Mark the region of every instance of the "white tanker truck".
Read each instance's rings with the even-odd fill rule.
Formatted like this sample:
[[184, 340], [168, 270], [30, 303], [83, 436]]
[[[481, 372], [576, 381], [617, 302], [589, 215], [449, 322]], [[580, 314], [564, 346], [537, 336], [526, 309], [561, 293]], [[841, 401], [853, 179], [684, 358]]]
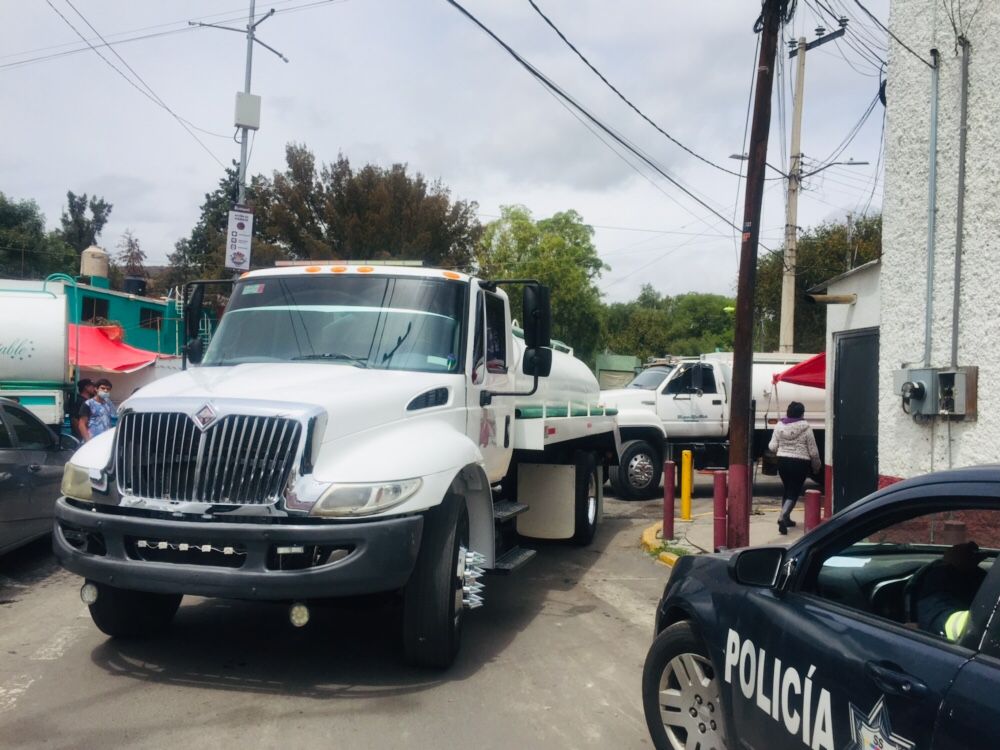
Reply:
[[517, 543], [524, 538], [591, 542], [602, 513], [602, 467], [616, 462], [620, 444], [614, 411], [600, 408], [598, 382], [582, 362], [549, 347], [548, 289], [532, 281], [509, 282], [524, 285], [524, 331], [513, 328], [508, 296], [493, 283], [450, 271], [397, 267], [320, 265], [253, 271], [237, 281], [220, 325], [204, 353], [196, 334], [204, 285], [195, 284], [187, 306], [189, 360], [196, 365], [142, 389], [121, 405], [119, 426], [83, 446], [66, 466], [53, 543], [62, 565], [86, 578], [81, 593], [98, 628], [112, 636], [138, 636], [168, 625], [184, 594], [287, 602], [294, 626], [308, 622], [310, 599], [397, 591], [403, 614], [405, 656], [413, 665], [449, 666], [458, 649], [464, 611], [484, 603], [483, 573], [509, 573], [535, 554]]

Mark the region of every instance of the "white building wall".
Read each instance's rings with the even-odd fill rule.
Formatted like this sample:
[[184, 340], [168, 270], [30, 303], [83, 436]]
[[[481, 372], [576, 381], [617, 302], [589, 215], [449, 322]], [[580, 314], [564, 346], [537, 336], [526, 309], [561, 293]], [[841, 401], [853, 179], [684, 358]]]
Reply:
[[[930, 101], [931, 69], [895, 42], [891, 42], [887, 96], [886, 164], [883, 236], [879, 430], [879, 470], [881, 483], [942, 468], [1000, 461], [1000, 228], [1000, 3], [990, 2], [960, 4], [979, 8], [964, 36], [971, 42], [964, 231], [958, 336], [958, 366], [979, 366], [978, 420], [967, 422], [917, 424], [901, 410], [900, 399], [893, 389], [893, 372], [906, 363], [923, 363], [927, 254]], [[961, 57], [947, 8], [960, 5], [931, 0], [895, 0], [891, 5], [890, 28], [915, 51], [930, 61], [930, 48], [937, 48], [941, 54], [937, 165], [937, 214], [931, 367], [951, 365], [951, 332], [956, 236]]]
[[880, 268], [877, 263], [850, 274], [845, 278], [830, 283], [825, 292], [830, 295], [857, 294], [857, 301], [853, 304], [831, 304], [827, 306], [826, 327], [826, 426], [825, 463], [831, 467], [835, 465], [833, 433], [834, 403], [834, 379], [836, 352], [833, 342], [836, 332], [878, 327], [880, 322]]

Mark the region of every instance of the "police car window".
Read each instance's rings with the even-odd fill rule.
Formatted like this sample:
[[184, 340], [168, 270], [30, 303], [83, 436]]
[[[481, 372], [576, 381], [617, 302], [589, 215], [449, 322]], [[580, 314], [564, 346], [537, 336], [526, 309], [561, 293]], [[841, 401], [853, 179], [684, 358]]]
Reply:
[[882, 527], [867, 530], [862, 537], [834, 549], [813, 562], [802, 590], [830, 601], [951, 641], [962, 642], [964, 636], [975, 629], [969, 619], [973, 603], [1000, 550], [1000, 509], [962, 509], [922, 514], [903, 520], [887, 521]]

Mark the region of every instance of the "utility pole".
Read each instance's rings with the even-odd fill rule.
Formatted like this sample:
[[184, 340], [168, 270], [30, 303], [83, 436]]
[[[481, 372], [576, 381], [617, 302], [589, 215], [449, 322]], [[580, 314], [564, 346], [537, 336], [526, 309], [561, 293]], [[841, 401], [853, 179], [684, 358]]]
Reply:
[[245, 30], [226, 26], [188, 21], [189, 25], [222, 29], [246, 35], [247, 42], [244, 90], [236, 94], [234, 125], [241, 130], [241, 152], [238, 176], [238, 197], [235, 205], [229, 213], [224, 267], [235, 272], [237, 276], [251, 267], [253, 215], [251, 209], [245, 205], [249, 130], [259, 130], [261, 98], [251, 93], [252, 62], [254, 43], [260, 44], [288, 64], [288, 58], [256, 37], [256, 28], [276, 12], [273, 8], [259, 19], [255, 21], [255, 0], [250, 0], [248, 21]]
[[803, 106], [805, 66], [806, 51], [843, 36], [846, 32], [847, 17], [840, 17], [838, 30], [824, 37], [825, 29], [819, 26], [816, 30], [819, 37], [809, 44], [803, 36], [799, 38], [796, 45], [789, 53], [790, 58], [798, 57], [792, 122], [790, 165], [787, 177], [788, 181], [786, 213], [785, 240], [780, 315], [779, 342], [779, 352], [794, 352], [794, 323], [796, 284], [797, 228], [797, 198], [802, 178], [801, 163], [801, 126]]
[[745, 205], [737, 295], [732, 380], [728, 498], [728, 547], [740, 547], [749, 545], [749, 515], [752, 487], [750, 479], [751, 395], [753, 324], [756, 266], [771, 110], [771, 101], [779, 27], [786, 11], [788, 0], [764, 0], [759, 23], [761, 42], [757, 72], [745, 195]]
[[794, 352], [794, 324], [797, 236], [797, 198], [800, 181], [801, 163], [800, 147], [804, 86], [805, 62], [807, 43], [805, 37], [799, 37], [797, 46], [798, 58], [792, 123], [790, 164], [788, 176], [784, 256], [780, 313], [779, 352]]
[[235, 125], [241, 129], [241, 155], [238, 182], [238, 194], [237, 205], [243, 206], [245, 199], [246, 178], [249, 130], [259, 130], [260, 116], [260, 97], [251, 94], [252, 63], [254, 43], [259, 44], [276, 55], [286, 63], [290, 62], [285, 56], [256, 37], [256, 28], [276, 12], [273, 8], [258, 20], [255, 21], [255, 0], [250, 0], [248, 21], [245, 30], [221, 25], [188, 21], [189, 25], [222, 29], [246, 35], [247, 41], [244, 90], [237, 93]]

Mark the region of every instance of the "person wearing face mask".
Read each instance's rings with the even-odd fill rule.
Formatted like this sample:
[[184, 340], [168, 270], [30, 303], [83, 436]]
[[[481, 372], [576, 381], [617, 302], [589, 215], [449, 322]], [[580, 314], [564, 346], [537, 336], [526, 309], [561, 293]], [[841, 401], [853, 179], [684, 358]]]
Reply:
[[96, 396], [90, 399], [86, 403], [90, 411], [90, 415], [87, 426], [90, 439], [110, 429], [113, 416], [116, 410], [111, 398], [112, 385], [108, 379], [101, 379], [96, 382], [97, 390]]

